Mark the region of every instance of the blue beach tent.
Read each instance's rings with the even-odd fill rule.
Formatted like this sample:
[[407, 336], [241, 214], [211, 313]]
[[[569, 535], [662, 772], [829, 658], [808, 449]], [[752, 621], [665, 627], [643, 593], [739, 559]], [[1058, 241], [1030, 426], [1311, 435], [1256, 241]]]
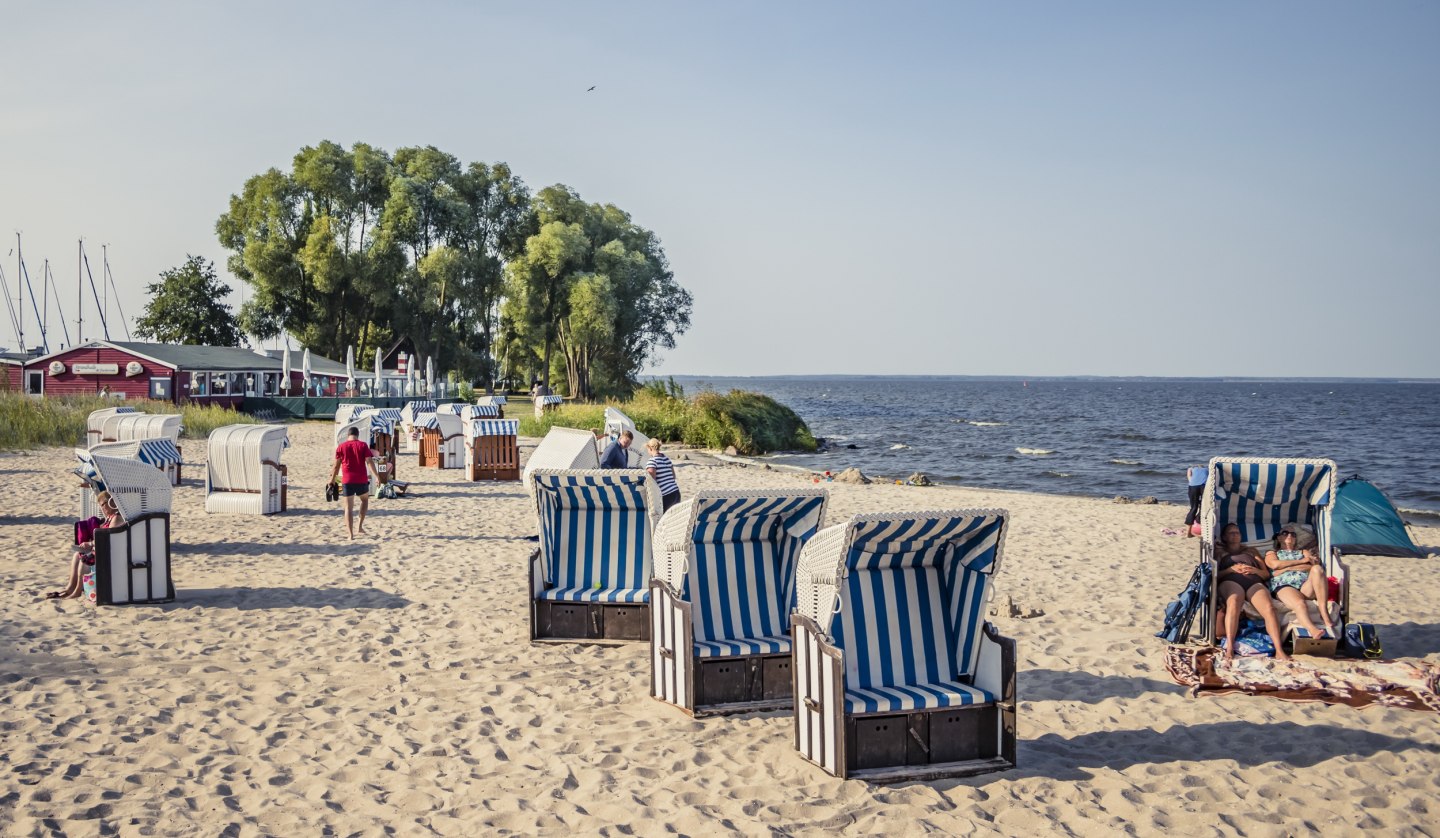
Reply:
[[1383, 492], [1371, 483], [1355, 475], [1340, 482], [1332, 511], [1331, 543], [1346, 555], [1358, 555], [1424, 558], [1426, 554], [1419, 550], [1413, 542], [1399, 513]]

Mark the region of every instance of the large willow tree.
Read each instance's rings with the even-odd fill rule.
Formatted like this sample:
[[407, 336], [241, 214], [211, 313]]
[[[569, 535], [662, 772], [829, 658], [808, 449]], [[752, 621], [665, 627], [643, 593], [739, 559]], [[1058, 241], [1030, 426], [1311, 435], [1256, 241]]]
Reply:
[[[583, 398], [624, 392], [634, 387], [639, 374], [660, 349], [674, 348], [675, 338], [690, 326], [692, 295], [675, 281], [658, 238], [614, 205], [587, 204], [570, 188], [558, 184], [540, 191], [533, 202], [535, 230], [509, 265], [504, 308], [504, 352], [513, 369], [527, 370], [549, 380], [554, 372], [562, 375], [571, 397]], [[557, 350], [564, 369], [555, 364]]]
[[432, 147], [398, 149], [393, 156], [361, 142], [349, 150], [329, 141], [299, 151], [289, 173], [274, 169], [250, 178], [217, 223], [217, 235], [231, 254], [227, 262], [230, 271], [255, 289], [239, 316], [246, 331], [264, 339], [286, 332], [325, 355], [340, 358], [348, 346], [357, 345], [363, 358], [400, 337], [410, 337], [421, 355], [435, 358], [437, 367], [488, 380], [494, 375], [492, 361], [506, 260], [517, 254], [535, 223], [526, 186], [504, 163], [462, 165], [456, 158]]

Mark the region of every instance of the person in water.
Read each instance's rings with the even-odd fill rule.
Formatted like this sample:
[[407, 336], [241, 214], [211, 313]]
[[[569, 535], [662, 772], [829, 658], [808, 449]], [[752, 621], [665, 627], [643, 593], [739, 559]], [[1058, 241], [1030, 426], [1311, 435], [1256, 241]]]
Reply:
[[1254, 549], [1244, 546], [1239, 526], [1232, 523], [1223, 528], [1221, 541], [1215, 546], [1219, 598], [1224, 607], [1224, 658], [1227, 663], [1233, 658], [1242, 610], [1246, 601], [1250, 602], [1262, 617], [1267, 633], [1273, 642], [1277, 659], [1288, 660], [1290, 656], [1283, 651], [1278, 619], [1267, 583], [1270, 575], [1264, 561]]
[[1322, 636], [1310, 615], [1306, 600], [1316, 601], [1329, 638], [1338, 637], [1328, 609], [1328, 580], [1318, 555], [1312, 550], [1296, 550], [1298, 537], [1294, 524], [1286, 524], [1275, 536], [1273, 549], [1265, 554], [1265, 563], [1271, 574], [1269, 590], [1296, 615], [1296, 620], [1313, 638]]

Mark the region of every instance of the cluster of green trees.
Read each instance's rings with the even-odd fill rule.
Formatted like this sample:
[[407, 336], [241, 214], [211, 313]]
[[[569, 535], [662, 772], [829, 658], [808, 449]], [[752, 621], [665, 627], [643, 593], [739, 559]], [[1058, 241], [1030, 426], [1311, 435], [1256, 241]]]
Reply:
[[[675, 281], [658, 238], [616, 206], [586, 203], [569, 187], [557, 184], [533, 194], [506, 164], [469, 163], [433, 147], [400, 148], [393, 154], [361, 142], [348, 149], [329, 141], [299, 150], [288, 173], [274, 168], [248, 179], [215, 226], [231, 272], [254, 290], [237, 315], [240, 329], [264, 340], [286, 332], [319, 353], [339, 359], [352, 344], [363, 358], [408, 336], [421, 356], [435, 358], [437, 368], [486, 385], [501, 378], [524, 383], [538, 377], [578, 398], [630, 392], [643, 368], [689, 327], [692, 296]], [[203, 284], [206, 266], [193, 258], [150, 289], [157, 299], [168, 283]], [[151, 335], [162, 336], [166, 310], [151, 306]]]

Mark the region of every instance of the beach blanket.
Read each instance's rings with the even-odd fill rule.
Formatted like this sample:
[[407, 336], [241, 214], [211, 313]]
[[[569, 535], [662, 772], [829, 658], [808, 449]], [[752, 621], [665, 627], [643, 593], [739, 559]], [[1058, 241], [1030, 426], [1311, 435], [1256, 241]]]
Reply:
[[1297, 701], [1315, 701], [1359, 707], [1375, 705], [1405, 709], [1440, 711], [1440, 664], [1417, 660], [1376, 661], [1297, 656], [1289, 662], [1266, 657], [1237, 657], [1227, 664], [1220, 649], [1213, 647], [1169, 646], [1166, 652], [1166, 668], [1177, 683], [1190, 687], [1190, 695], [1238, 692]]

